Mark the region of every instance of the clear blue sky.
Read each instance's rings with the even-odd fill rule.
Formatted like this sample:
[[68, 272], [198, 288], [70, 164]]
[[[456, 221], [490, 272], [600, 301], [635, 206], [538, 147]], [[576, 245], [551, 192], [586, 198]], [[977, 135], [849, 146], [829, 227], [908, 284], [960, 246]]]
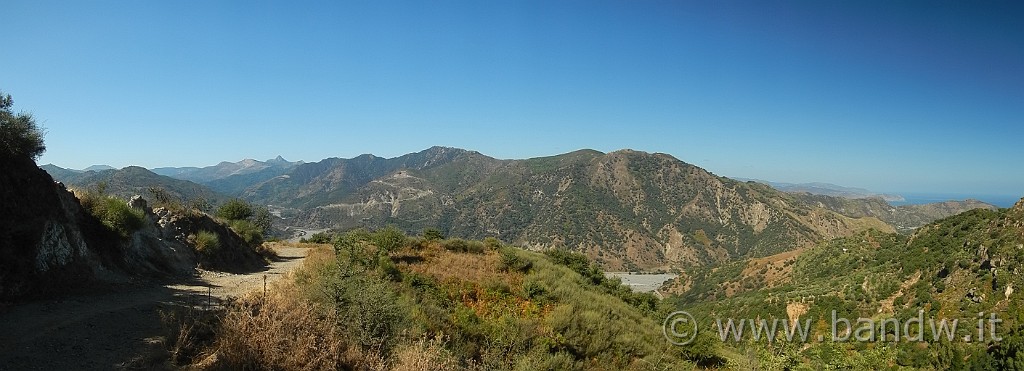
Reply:
[[721, 175], [793, 182], [822, 181], [883, 191], [1024, 195], [1024, 32], [1022, 7], [1010, 2], [724, 1], [494, 1], [440, 2], [340, 1], [6, 1], [1, 1], [0, 88], [14, 97], [17, 110], [30, 111], [47, 129], [48, 152], [38, 161], [76, 169], [91, 165], [202, 166], [225, 160], [284, 158], [309, 161], [369, 153], [390, 157], [439, 145], [472, 149], [497, 158], [523, 158], [556, 154], [583, 148], [611, 151], [624, 148], [667, 153]]

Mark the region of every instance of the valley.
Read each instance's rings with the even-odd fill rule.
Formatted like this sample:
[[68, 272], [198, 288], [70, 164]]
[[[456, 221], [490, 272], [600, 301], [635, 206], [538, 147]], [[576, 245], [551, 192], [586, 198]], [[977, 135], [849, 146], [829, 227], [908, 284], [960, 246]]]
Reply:
[[[821, 240], [844, 236], [868, 229], [910, 231], [933, 220], [975, 208], [996, 208], [977, 201], [953, 201], [940, 204], [893, 206], [878, 198], [856, 198], [783, 192], [756, 182], [741, 182], [719, 176], [665, 154], [625, 150], [608, 153], [584, 150], [554, 156], [522, 160], [498, 160], [476, 152], [454, 148], [437, 147], [389, 159], [366, 154], [349, 159], [332, 158], [316, 162], [289, 162], [285, 160], [226, 162], [204, 168], [163, 168], [158, 171], [181, 179], [159, 175], [137, 168], [76, 173], [50, 166], [51, 175], [68, 184], [87, 188], [102, 184], [115, 194], [144, 194], [155, 184], [164, 184], [171, 194], [200, 205], [213, 204], [234, 196], [276, 209], [277, 229], [344, 230], [355, 228], [378, 229], [392, 224], [412, 234], [427, 228], [439, 228], [444, 234], [477, 239], [492, 237], [534, 249], [565, 248], [584, 253], [609, 270], [651, 271], [709, 266], [739, 259], [755, 258], [810, 246]], [[124, 185], [120, 179], [135, 178], [135, 186]]]
[[[957, 369], [1010, 368], [1024, 349], [1019, 293], [1024, 255], [1024, 199], [1004, 209], [974, 199], [894, 206], [882, 195], [825, 184], [776, 188], [759, 182], [728, 179], [664, 153], [580, 150], [559, 155], [507, 161], [460, 148], [434, 147], [389, 159], [371, 155], [306, 162], [244, 160], [200, 168], [146, 168], [96, 166], [83, 171], [36, 165], [34, 157], [17, 152], [1, 154], [0, 203], [9, 212], [0, 216], [0, 318], [0, 369], [280, 369], [455, 370], [508, 369], [832, 369], [836, 368]], [[945, 340], [902, 342], [925, 332], [886, 330], [884, 323], [922, 318], [970, 322], [977, 313], [989, 313], [991, 327], [987, 338], [963, 326], [949, 330]], [[800, 323], [819, 337], [778, 340], [777, 321]], [[731, 339], [721, 323], [749, 323], [751, 339], [736, 331]], [[858, 329], [836, 330], [836, 318], [857, 318]], [[694, 326], [679, 333], [679, 324]]]
[[[220, 164], [229, 170], [188, 170], [208, 178], [189, 180], [172, 178], [184, 173], [163, 169], [164, 176], [137, 167], [80, 171], [43, 167], [83, 199], [145, 194], [164, 206], [151, 212], [160, 225], [187, 215], [224, 214], [226, 205], [263, 209], [272, 224], [266, 235], [291, 241], [263, 243], [266, 266], [233, 272], [204, 268], [169, 283], [123, 283], [61, 301], [14, 304], [0, 312], [9, 321], [9, 348], [26, 350], [3, 354], [5, 364], [97, 369], [147, 367], [247, 367], [254, 361], [290, 369], [326, 362], [370, 368], [375, 356], [359, 327], [331, 325], [329, 313], [299, 309], [326, 306], [341, 311], [368, 309], [383, 316], [361, 319], [386, 328], [431, 328], [453, 336], [444, 350], [395, 332], [382, 333], [393, 351], [388, 362], [401, 369], [415, 352], [429, 354], [434, 365], [467, 362], [496, 367], [504, 362], [543, 368], [594, 369], [593, 356], [624, 368], [633, 362], [594, 349], [617, 349], [639, 359], [693, 367], [744, 369], [756, 364], [797, 364], [813, 367], [848, 364], [896, 364], [917, 369], [957, 367], [1000, 362], [1002, 355], [966, 343], [920, 348], [890, 343], [865, 350], [862, 344], [811, 343], [796, 349], [793, 344], [723, 343], [713, 337], [714, 328], [701, 328], [694, 344], [664, 347], [655, 323], [682, 309], [704, 322], [719, 316], [821, 320], [830, 312], [861, 318], [907, 317], [919, 309], [929, 316], [964, 317], [975, 311], [1018, 313], [1014, 291], [1024, 284], [1016, 280], [1024, 202], [1005, 210], [974, 200], [894, 206], [877, 197], [854, 198], [783, 191], [755, 182], [741, 182], [718, 176], [667, 155], [626, 150], [609, 153], [583, 151], [526, 160], [497, 160], [469, 150], [436, 147], [390, 160], [370, 155], [308, 163], [279, 161], [280, 167], [264, 167], [259, 160]], [[313, 331], [332, 333], [309, 352], [286, 355], [249, 340], [257, 330], [288, 346], [292, 334]], [[214, 320], [222, 330], [193, 334], [175, 330], [175, 322], [197, 327]], [[316, 356], [325, 344], [351, 349], [340, 358]], [[514, 332], [521, 337], [506, 344], [517, 352], [502, 356], [492, 347]], [[641, 342], [613, 329], [639, 322]], [[52, 350], [77, 355], [72, 364], [43, 357]], [[165, 315], [205, 307], [184, 323]], [[598, 321], [584, 324], [564, 315], [583, 309], [581, 316]], [[1016, 336], [1017, 319], [1005, 318], [1006, 334]], [[189, 237], [184, 246], [201, 253], [202, 243]], [[222, 193], [211, 186], [232, 183], [236, 193]], [[213, 220], [231, 226], [222, 233], [241, 233], [232, 220]], [[604, 305], [596, 308], [580, 302], [580, 294]], [[472, 340], [483, 327], [498, 332]], [[369, 284], [374, 296], [351, 288]], [[420, 317], [422, 311], [448, 313], [437, 317]], [[263, 282], [281, 281], [264, 293]], [[951, 359], [938, 356], [944, 351], [960, 355]], [[144, 229], [133, 233], [167, 233]]]
[[405, 1], [71, 1], [3, 0], [0, 88], [0, 370], [377, 371], [840, 371], [1024, 370], [1024, 93], [1024, 3], [1009, 1]]

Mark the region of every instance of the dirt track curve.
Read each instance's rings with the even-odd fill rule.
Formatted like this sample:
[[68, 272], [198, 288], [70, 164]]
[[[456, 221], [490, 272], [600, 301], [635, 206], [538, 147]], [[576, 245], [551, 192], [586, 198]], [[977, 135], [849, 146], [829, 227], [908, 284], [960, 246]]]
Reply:
[[194, 278], [168, 283], [150, 283], [117, 285], [52, 300], [13, 304], [0, 304], [0, 370], [96, 370], [129, 369], [154, 346], [158, 346], [165, 332], [159, 313], [176, 307], [213, 305], [230, 296], [240, 296], [251, 291], [262, 290], [265, 276], [268, 284], [300, 266], [306, 255], [307, 249], [279, 245], [275, 250], [279, 256], [264, 270], [246, 274], [232, 274], [202, 271]]

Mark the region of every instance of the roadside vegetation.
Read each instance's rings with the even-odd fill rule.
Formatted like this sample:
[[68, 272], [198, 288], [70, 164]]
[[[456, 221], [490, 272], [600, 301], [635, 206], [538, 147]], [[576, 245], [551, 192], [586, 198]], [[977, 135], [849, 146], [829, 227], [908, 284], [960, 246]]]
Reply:
[[111, 195], [106, 194], [106, 188], [104, 183], [100, 183], [96, 187], [89, 189], [73, 189], [74, 193], [85, 210], [102, 222], [105, 227], [114, 232], [123, 239], [128, 239], [136, 231], [143, 227], [145, 220], [144, 211], [128, 206], [127, 201]]
[[396, 228], [386, 228], [373, 232], [358, 230], [331, 236], [331, 247], [322, 245], [310, 254], [303, 269], [267, 294], [239, 298], [221, 314], [212, 339], [192, 339], [198, 349], [180, 351], [194, 356], [177, 361], [213, 369], [247, 369], [518, 370], [672, 370], [722, 364], [718, 350], [708, 338], [700, 338], [693, 346], [674, 346], [665, 341], [660, 324], [668, 309], [650, 294], [634, 294], [616, 280], [609, 280], [583, 255], [565, 252], [534, 253], [508, 246], [495, 239], [480, 241], [442, 238], [432, 232], [410, 238]]
[[255, 206], [243, 200], [235, 198], [226, 202], [217, 209], [215, 215], [227, 223], [235, 233], [242, 237], [248, 243], [252, 246], [257, 246], [262, 243], [266, 235], [270, 232], [271, 224], [271, 215], [268, 209], [264, 206]]
[[[183, 225], [190, 229], [181, 241], [192, 247], [198, 257], [200, 266], [209, 269], [239, 271], [254, 269], [263, 263], [264, 259], [275, 257], [274, 251], [262, 245], [271, 223], [269, 211], [264, 207], [258, 207], [236, 198], [217, 207], [216, 219], [195, 205], [204, 205], [209, 209], [205, 202], [184, 202], [173, 197], [163, 189], [152, 187], [148, 190], [154, 199], [153, 206], [165, 208], [171, 212], [176, 220], [187, 220]], [[106, 193], [106, 183], [101, 182], [88, 189], [72, 189], [75, 195], [85, 210], [102, 222], [103, 226], [115, 233], [126, 243], [134, 233], [144, 227], [146, 220], [145, 210], [128, 206], [128, 201]]]

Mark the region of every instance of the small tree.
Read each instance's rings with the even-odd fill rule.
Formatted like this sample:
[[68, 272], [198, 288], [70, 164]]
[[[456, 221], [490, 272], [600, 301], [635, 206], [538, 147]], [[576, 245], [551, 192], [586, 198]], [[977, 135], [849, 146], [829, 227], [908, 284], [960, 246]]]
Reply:
[[228, 220], [247, 220], [254, 215], [253, 207], [250, 204], [243, 200], [236, 198], [228, 201], [217, 209], [216, 216]]
[[272, 225], [272, 215], [269, 210], [266, 206], [255, 206], [253, 209], [253, 214], [250, 219], [253, 224], [262, 231], [265, 235], [271, 231]]
[[34, 119], [30, 114], [20, 113], [16, 114], [12, 111], [13, 101], [10, 95], [6, 95], [0, 92], [0, 158], [13, 159], [26, 157], [35, 160], [45, 151], [44, 132], [36, 123]]
[[429, 241], [440, 240], [445, 238], [444, 234], [437, 228], [428, 228], [423, 230], [422, 235], [423, 238]]
[[407, 238], [405, 234], [395, 226], [388, 226], [386, 228], [376, 231], [371, 238], [371, 242], [378, 248], [380, 252], [386, 253], [394, 251], [406, 244]]

